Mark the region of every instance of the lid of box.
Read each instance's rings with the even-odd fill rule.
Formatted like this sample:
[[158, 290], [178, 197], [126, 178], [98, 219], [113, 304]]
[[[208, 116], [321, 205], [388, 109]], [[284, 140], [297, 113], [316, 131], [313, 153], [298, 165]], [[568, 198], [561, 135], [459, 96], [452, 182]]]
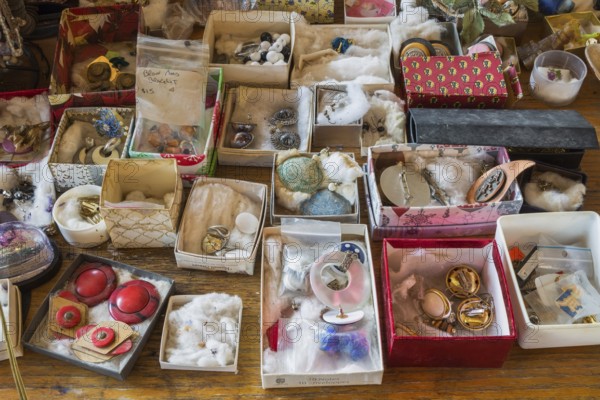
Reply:
[[554, 148], [575, 149], [599, 147], [595, 129], [579, 112], [572, 110], [510, 110], [488, 109], [431, 109], [411, 108], [409, 112], [409, 137], [412, 142], [422, 144], [450, 144], [541, 148]]

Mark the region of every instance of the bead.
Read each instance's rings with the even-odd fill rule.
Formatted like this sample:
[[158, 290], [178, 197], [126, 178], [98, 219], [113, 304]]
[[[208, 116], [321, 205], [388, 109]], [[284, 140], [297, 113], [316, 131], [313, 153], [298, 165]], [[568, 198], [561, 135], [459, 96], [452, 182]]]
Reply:
[[282, 43], [278, 41], [274, 43], [267, 49], [270, 51], [274, 51], [280, 54], [284, 46]]
[[160, 296], [155, 286], [149, 282], [144, 280], [132, 280], [118, 286], [112, 294], [109, 301], [109, 313], [115, 320], [130, 324], [134, 324], [139, 323], [149, 318], [156, 312], [160, 300]]
[[77, 307], [70, 305], [64, 306], [59, 309], [56, 314], [56, 319], [57, 323], [60, 327], [68, 329], [77, 326], [81, 321], [81, 313]]
[[275, 63], [281, 59], [283, 59], [283, 56], [279, 53], [275, 51], [269, 51], [266, 57], [268, 62]]
[[279, 39], [280, 35], [279, 33], [273, 33], [272, 36], [272, 40], [275, 41], [278, 39]]
[[260, 43], [260, 50], [264, 51], [268, 51], [271, 46], [271, 43], [267, 41], [264, 41]]
[[317, 162], [310, 158], [301, 156], [299, 157], [293, 157], [286, 160], [277, 167], [277, 174], [283, 185], [288, 189], [292, 191], [297, 191], [307, 193], [314, 193], [320, 186], [323, 180], [323, 175]]
[[287, 45], [282, 48], [281, 53], [284, 57], [286, 61], [289, 57], [291, 53], [291, 51], [290, 46]]
[[261, 53], [259, 52], [254, 52], [249, 55], [251, 56], [249, 56], [252, 61], [260, 61], [261, 57]]
[[101, 327], [92, 332], [91, 337], [92, 344], [96, 347], [103, 348], [108, 346], [114, 341], [115, 337], [115, 333], [113, 329], [106, 327]]
[[270, 43], [274, 40], [273, 39], [272, 35], [268, 32], [263, 32], [262, 34], [261, 32], [260, 39], [262, 41], [266, 41]]
[[278, 39], [279, 41], [280, 39], [283, 40], [285, 43], [285, 45], [289, 45], [291, 41], [291, 38], [289, 34], [285, 33], [282, 33]]
[[267, 51], [263, 51], [261, 52], [260, 53], [260, 61], [266, 62], [264, 61], [268, 60], [266, 59], [267, 53]]

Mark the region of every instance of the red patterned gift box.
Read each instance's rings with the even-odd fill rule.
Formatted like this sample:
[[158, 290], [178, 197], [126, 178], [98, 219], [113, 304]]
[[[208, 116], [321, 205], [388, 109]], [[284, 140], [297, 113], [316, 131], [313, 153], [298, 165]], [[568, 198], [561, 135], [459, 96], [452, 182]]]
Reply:
[[409, 107], [442, 108], [504, 108], [509, 96], [501, 65], [502, 61], [498, 52], [490, 52], [463, 56], [406, 57], [401, 59], [407, 102]]
[[[65, 108], [76, 107], [110, 106], [130, 106], [135, 105], [135, 89], [96, 91], [80, 92], [74, 89], [72, 71], [74, 64], [107, 54], [107, 44], [122, 42], [132, 42], [132, 52], [136, 46], [139, 16], [139, 6], [135, 4], [123, 4], [114, 6], [70, 8], [63, 11], [60, 20], [58, 38], [50, 84], [49, 97], [52, 109], [52, 119], [57, 125]], [[132, 67], [135, 68], [135, 57], [133, 57]]]

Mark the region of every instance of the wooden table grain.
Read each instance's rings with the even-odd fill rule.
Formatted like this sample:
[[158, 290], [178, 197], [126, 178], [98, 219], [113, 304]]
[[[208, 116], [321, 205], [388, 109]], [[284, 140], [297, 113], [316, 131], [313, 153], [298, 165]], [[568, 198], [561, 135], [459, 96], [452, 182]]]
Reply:
[[[202, 294], [216, 291], [240, 295], [244, 304], [238, 374], [227, 373], [160, 370], [158, 355], [164, 315], [159, 321], [129, 377], [124, 381], [118, 381], [30, 351], [18, 360], [27, 391], [31, 399], [151, 399], [244, 398], [276, 397], [281, 398], [318, 398], [322, 397], [395, 398], [427, 399], [434, 398], [497, 398], [512, 399], [535, 398], [600, 398], [600, 346], [523, 350], [515, 343], [504, 366], [498, 369], [426, 368], [386, 368], [382, 385], [342, 387], [315, 387], [265, 390], [261, 388], [260, 367], [260, 262], [252, 276], [225, 273], [182, 270], [177, 268], [172, 249], [115, 249], [109, 244], [90, 250], [72, 249], [59, 235], [55, 237], [63, 254], [61, 273], [80, 252], [106, 257], [173, 278], [176, 283], [176, 294]], [[600, 82], [589, 72], [576, 102], [565, 108], [579, 110], [600, 132]], [[600, 151], [586, 151], [581, 168], [588, 174], [587, 191], [584, 209], [600, 212]], [[266, 168], [228, 167], [218, 166], [217, 176], [242, 179], [269, 184], [272, 171]], [[0, 362], [0, 399], [16, 399], [17, 395], [10, 373], [8, 361]], [[26, 325], [58, 278], [58, 274], [54, 279], [33, 291]], [[381, 305], [381, 289], [380, 272], [381, 242], [371, 242], [379, 301]], [[525, 97], [516, 108], [543, 109], [548, 108], [531, 97], [526, 83], [528, 73], [523, 73]], [[360, 184], [361, 223], [368, 224], [363, 188]], [[535, 33], [542, 28], [539, 24], [530, 28]]]

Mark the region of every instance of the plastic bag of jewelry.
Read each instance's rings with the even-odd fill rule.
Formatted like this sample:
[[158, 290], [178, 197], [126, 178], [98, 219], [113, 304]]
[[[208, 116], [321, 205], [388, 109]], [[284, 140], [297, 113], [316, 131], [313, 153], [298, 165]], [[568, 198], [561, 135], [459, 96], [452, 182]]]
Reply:
[[162, 153], [195, 155], [205, 147], [207, 136], [207, 123], [204, 119], [206, 89], [208, 77], [209, 55], [208, 45], [196, 41], [174, 40], [139, 35], [137, 47], [136, 100], [136, 116], [137, 120], [134, 134], [135, 145], [144, 147], [135, 150]]
[[568, 246], [537, 246], [537, 260], [538, 262], [537, 273], [541, 275], [553, 273], [572, 273], [580, 270], [584, 272], [590, 280], [594, 275], [594, 264], [592, 256], [591, 249]]
[[570, 274], [549, 274], [536, 278], [537, 291], [528, 294], [525, 299], [537, 315], [542, 324], [570, 324], [589, 316], [600, 314], [600, 294], [592, 285], [583, 271], [578, 271]]
[[339, 245], [341, 238], [340, 224], [335, 222], [318, 221], [282, 218], [281, 233], [284, 245], [282, 255], [283, 266], [279, 290], [279, 296], [305, 295], [309, 293], [309, 281], [308, 277], [312, 263], [322, 255], [334, 251]]

